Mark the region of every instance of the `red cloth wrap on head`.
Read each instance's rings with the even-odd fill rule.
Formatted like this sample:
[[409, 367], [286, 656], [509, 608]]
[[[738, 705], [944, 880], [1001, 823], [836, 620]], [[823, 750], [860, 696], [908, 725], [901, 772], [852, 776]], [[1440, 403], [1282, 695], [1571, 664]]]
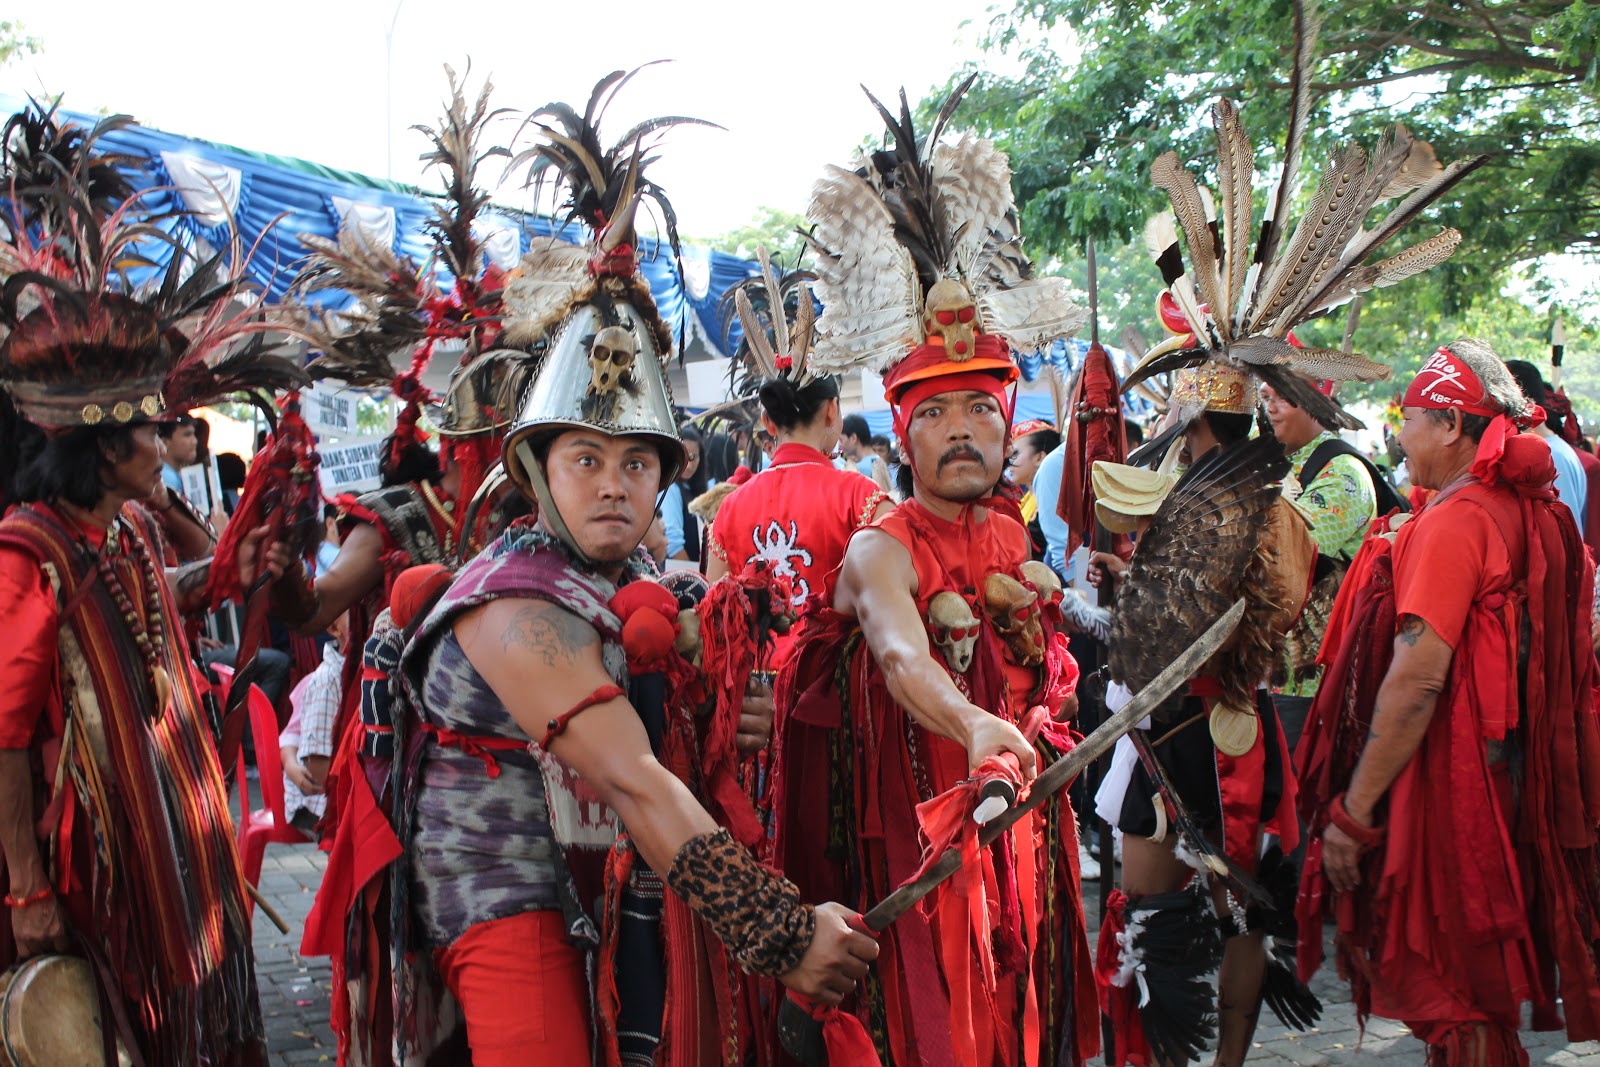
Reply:
[[1456, 409], [1468, 414], [1490, 417], [1501, 414], [1501, 406], [1488, 399], [1482, 382], [1464, 361], [1446, 348], [1440, 347], [1413, 380], [1402, 398], [1401, 406], [1441, 410]]
[[970, 391], [987, 393], [996, 399], [1009, 426], [1012, 413], [1012, 398], [1008, 390], [1009, 382], [988, 371], [975, 370], [954, 373], [918, 380], [905, 387], [894, 407], [894, 425], [897, 438], [903, 442], [908, 442], [907, 429], [910, 414], [918, 405], [931, 397], [946, 393]]

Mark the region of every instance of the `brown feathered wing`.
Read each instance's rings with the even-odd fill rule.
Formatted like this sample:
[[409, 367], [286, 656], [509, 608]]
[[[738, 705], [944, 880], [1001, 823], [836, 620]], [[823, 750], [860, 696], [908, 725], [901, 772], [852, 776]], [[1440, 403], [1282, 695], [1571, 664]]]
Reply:
[[[1255, 687], [1269, 674], [1282, 643], [1273, 623], [1279, 609], [1272, 601], [1262, 538], [1290, 465], [1279, 442], [1269, 434], [1212, 451], [1188, 469], [1169, 494], [1146, 533], [1140, 537], [1119, 594], [1111, 632], [1109, 662], [1112, 678], [1137, 692], [1200, 637], [1240, 597], [1247, 599], [1246, 613], [1233, 638], [1213, 656], [1201, 673], [1220, 679], [1231, 702], [1253, 708]], [[1181, 689], [1152, 714], [1156, 730], [1174, 725], [1185, 695]]]

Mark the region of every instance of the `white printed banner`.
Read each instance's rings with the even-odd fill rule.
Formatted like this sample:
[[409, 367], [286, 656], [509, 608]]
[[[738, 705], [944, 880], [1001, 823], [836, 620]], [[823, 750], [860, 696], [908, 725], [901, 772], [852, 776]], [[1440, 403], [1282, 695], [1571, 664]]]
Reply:
[[353, 390], [338, 390], [320, 384], [301, 393], [301, 410], [307, 424], [314, 430], [339, 436], [350, 436], [356, 434], [356, 407], [361, 394]]
[[341, 493], [362, 493], [378, 488], [380, 484], [379, 461], [382, 438], [371, 438], [318, 449], [321, 460], [319, 471], [324, 493], [331, 497]]

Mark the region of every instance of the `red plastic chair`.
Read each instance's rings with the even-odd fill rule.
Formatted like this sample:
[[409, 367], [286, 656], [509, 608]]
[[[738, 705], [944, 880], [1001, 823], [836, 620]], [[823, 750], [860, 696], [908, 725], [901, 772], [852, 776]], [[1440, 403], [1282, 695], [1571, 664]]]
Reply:
[[[265, 806], [253, 812], [249, 810], [249, 797], [244, 750], [240, 747], [236, 776], [239, 788], [240, 810], [236, 840], [245, 876], [252, 886], [258, 886], [265, 848], [269, 843], [302, 844], [308, 839], [286, 818], [283, 772], [281, 767], [278, 723], [275, 709], [263, 692], [256, 686], [251, 686], [247, 701], [260, 786]], [[232, 680], [233, 670], [223, 665], [211, 665], [224, 684]], [[253, 911], [253, 900], [248, 907]]]

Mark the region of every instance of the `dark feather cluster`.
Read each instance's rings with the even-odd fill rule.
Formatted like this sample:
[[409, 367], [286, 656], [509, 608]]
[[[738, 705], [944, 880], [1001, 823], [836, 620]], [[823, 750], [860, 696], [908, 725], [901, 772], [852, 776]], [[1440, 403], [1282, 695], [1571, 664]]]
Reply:
[[487, 80], [471, 108], [453, 69], [446, 65], [451, 97], [438, 129], [420, 124], [413, 127], [431, 140], [433, 148], [419, 158], [424, 163], [440, 167], [446, 179], [446, 204], [436, 205], [428, 229], [442, 258], [456, 278], [475, 282], [482, 269], [479, 243], [473, 233], [473, 224], [489, 201], [489, 196], [477, 183], [477, 168], [487, 159], [511, 156], [505, 146], [482, 147], [484, 130], [496, 119], [511, 112], [509, 108], [490, 109], [488, 101], [493, 87]]
[[[775, 368], [767, 366], [777, 331], [791, 332], [791, 325], [802, 317], [801, 300], [807, 301], [814, 316], [816, 304], [808, 285], [816, 280], [815, 272], [807, 270], [784, 270], [781, 262], [773, 260], [774, 276], [777, 292], [764, 274], [754, 275], [729, 288], [718, 302], [719, 326], [723, 351], [733, 350], [729, 375], [734, 377], [733, 395], [741, 398], [754, 396], [764, 380], [773, 376]], [[741, 292], [765, 334], [765, 347], [752, 339], [748, 325], [742, 324], [738, 306]], [[741, 334], [736, 348], [733, 339], [733, 326], [741, 323]]]
[[1157, 1063], [1184, 1063], [1197, 1059], [1216, 1036], [1216, 992], [1210, 977], [1221, 962], [1223, 942], [1209, 901], [1191, 887], [1170, 893], [1128, 898], [1127, 911], [1131, 948], [1141, 967], [1141, 994], [1148, 993], [1148, 1001], [1139, 1008], [1141, 1027]]
[[548, 181], [565, 192], [563, 206], [567, 220], [579, 219], [598, 235], [622, 217], [629, 232], [619, 235], [622, 241], [632, 244], [630, 213], [635, 197], [651, 202], [659, 213], [673, 254], [680, 254], [676, 215], [664, 190], [643, 174], [658, 157], [654, 153], [661, 132], [686, 124], [722, 128], [704, 120], [682, 116], [657, 117], [637, 123], [607, 147], [601, 139], [599, 125], [616, 94], [649, 63], [629, 71], [615, 70], [598, 81], [582, 114], [566, 103], [552, 102], [532, 113], [525, 122], [539, 130], [541, 141], [510, 158], [509, 172], [528, 166], [525, 185], [533, 188], [537, 199]]
[[1271, 906], [1255, 906], [1248, 911], [1251, 930], [1263, 930], [1271, 940], [1262, 992], [1265, 1002], [1284, 1025], [1292, 1030], [1308, 1031], [1320, 1020], [1321, 1002], [1298, 976], [1296, 954], [1299, 933], [1295, 909], [1299, 888], [1299, 869], [1275, 844], [1262, 858], [1258, 868], [1258, 879], [1271, 898]]
[[[1290, 469], [1282, 447], [1267, 427], [1260, 436], [1211, 451], [1191, 465], [1167, 496], [1147, 532], [1141, 536], [1119, 593], [1111, 634], [1109, 661], [1112, 677], [1137, 692], [1189, 646], [1240, 597], [1247, 599], [1247, 611], [1233, 638], [1211, 658], [1203, 672], [1223, 683], [1226, 699], [1235, 706], [1254, 707], [1254, 689], [1269, 673], [1282, 636], [1275, 632], [1263, 542], [1270, 511], [1281, 495], [1281, 481]], [[1181, 691], [1168, 699], [1153, 715], [1157, 731], [1172, 725], [1184, 699]]]
[[901, 88], [899, 116], [889, 111], [865, 86], [861, 87], [884, 121], [890, 144], [869, 154], [865, 176], [879, 192], [893, 220], [896, 238], [912, 256], [924, 291], [944, 275], [951, 260], [954, 236], [942, 202], [935, 189], [931, 164], [932, 153], [959, 104], [977, 77], [976, 71], [959, 83], [942, 105], [925, 137], [918, 136], [905, 90]]
[[134, 193], [127, 172], [142, 168], [146, 161], [131, 155], [99, 151], [98, 143], [105, 135], [134, 125], [131, 116], [115, 115], [100, 119], [90, 130], [58, 119], [59, 98], [47, 107], [30, 97], [28, 107], [12, 115], [0, 130], [0, 162], [10, 188], [9, 194], [21, 209], [21, 217], [30, 225], [42, 223], [53, 228], [60, 225], [60, 219], [40, 220], [40, 213], [50, 213], [58, 202], [50, 191], [75, 187], [84, 201], [100, 214], [108, 214]]

